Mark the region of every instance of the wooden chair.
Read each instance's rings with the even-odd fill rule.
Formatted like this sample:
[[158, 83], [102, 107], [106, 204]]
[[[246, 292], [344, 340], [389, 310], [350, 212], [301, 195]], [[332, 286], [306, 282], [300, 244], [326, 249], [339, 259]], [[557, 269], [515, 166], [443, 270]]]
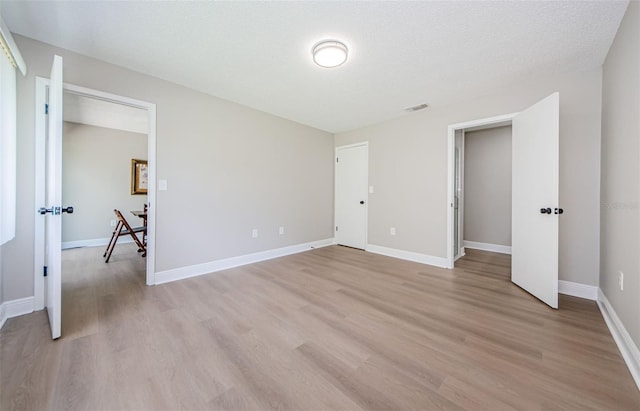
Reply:
[[136, 233], [145, 233], [146, 229], [144, 226], [140, 227], [132, 228], [118, 209], [113, 209], [118, 221], [103, 257], [106, 257], [105, 263], [108, 263], [109, 260], [117, 241], [120, 236], [130, 235], [139, 248], [137, 252], [143, 252], [142, 256], [146, 257], [146, 249], [144, 243], [140, 241]]
[[[146, 249], [147, 241], [147, 217], [148, 207], [147, 203], [143, 203], [143, 212], [144, 216], [138, 216], [141, 217], [143, 221], [143, 225], [142, 242]], [[145, 253], [143, 256], [146, 256], [146, 250]]]

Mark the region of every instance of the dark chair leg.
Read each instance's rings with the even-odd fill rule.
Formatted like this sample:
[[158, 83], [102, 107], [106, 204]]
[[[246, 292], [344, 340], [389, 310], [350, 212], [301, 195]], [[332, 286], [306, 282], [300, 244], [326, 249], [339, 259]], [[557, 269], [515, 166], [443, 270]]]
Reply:
[[121, 225], [120, 221], [119, 220], [112, 234], [112, 236], [103, 255], [103, 257], [106, 257], [109, 250], [112, 246], [112, 242], [113, 244], [115, 242], [119, 232], [120, 225]]
[[115, 230], [114, 230], [112, 238], [105, 252], [104, 257], [106, 257], [105, 263], [108, 263], [111, 255], [116, 244], [118, 238], [123, 227], [122, 221], [118, 221], [118, 223]]

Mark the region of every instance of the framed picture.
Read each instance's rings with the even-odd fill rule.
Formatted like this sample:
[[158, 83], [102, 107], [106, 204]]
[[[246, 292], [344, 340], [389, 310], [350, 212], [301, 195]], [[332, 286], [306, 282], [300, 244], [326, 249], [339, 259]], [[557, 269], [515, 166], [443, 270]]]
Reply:
[[139, 194], [146, 195], [148, 187], [148, 171], [147, 160], [131, 159], [131, 195]]

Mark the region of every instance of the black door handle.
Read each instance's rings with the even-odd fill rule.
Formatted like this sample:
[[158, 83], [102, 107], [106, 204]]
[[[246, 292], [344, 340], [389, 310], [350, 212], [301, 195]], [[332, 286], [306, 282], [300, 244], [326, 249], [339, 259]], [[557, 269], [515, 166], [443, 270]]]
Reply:
[[551, 214], [551, 208], [542, 208], [541, 207], [540, 212], [543, 214]]
[[360, 204], [365, 204], [365, 202], [366, 201], [362, 200], [361, 199]]
[[563, 212], [564, 212], [562, 208], [555, 208], [554, 211], [555, 214], [563, 214]]
[[38, 209], [39, 214], [44, 215], [48, 213], [50, 213], [53, 215], [58, 215], [62, 213], [60, 212], [71, 214], [74, 212], [74, 208], [70, 206], [69, 206], [65, 208], [57, 207], [53, 207], [48, 209], [44, 207]]

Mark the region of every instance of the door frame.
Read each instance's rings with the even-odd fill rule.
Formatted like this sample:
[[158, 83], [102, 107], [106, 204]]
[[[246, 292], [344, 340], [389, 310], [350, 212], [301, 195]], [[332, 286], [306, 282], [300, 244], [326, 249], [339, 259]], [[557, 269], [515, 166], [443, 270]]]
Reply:
[[448, 130], [447, 176], [447, 240], [446, 247], [447, 251], [446, 264], [446, 268], [453, 269], [454, 267], [455, 258], [453, 250], [454, 246], [454, 212], [455, 190], [455, 131], [462, 130], [473, 127], [486, 126], [491, 126], [496, 127], [510, 124], [515, 116], [520, 113], [516, 112], [508, 114], [449, 125]]
[[[453, 190], [454, 205], [452, 209], [453, 226], [453, 244], [455, 245], [456, 234], [458, 239], [457, 249], [452, 249], [452, 257], [455, 261], [465, 255], [463, 242], [464, 226], [464, 177], [465, 155], [465, 139], [466, 129], [456, 129], [454, 132], [454, 163]], [[456, 209], [455, 205], [456, 191], [459, 191], [457, 206], [458, 221], [457, 228], [455, 224], [456, 218]], [[459, 151], [458, 156], [457, 167], [455, 163], [455, 150]], [[460, 131], [460, 143], [458, 143], [455, 134]], [[460, 182], [460, 187], [455, 183]]]
[[[368, 218], [369, 198], [369, 147], [368, 141], [339, 146], [335, 147], [334, 154], [334, 159], [338, 159], [338, 154], [339, 150], [362, 146], [366, 148], [367, 166], [365, 172], [367, 181], [367, 185], [366, 189], [367, 197], [365, 201], [365, 216], [364, 216], [366, 224], [364, 226], [364, 250], [367, 251], [368, 247], [368, 226], [369, 222]], [[335, 229], [337, 225], [337, 206], [338, 202], [336, 200], [338, 194], [337, 191], [337, 187], [338, 169], [337, 171], [338, 164], [337, 160], [334, 163], [334, 243], [337, 244], [337, 238]]]
[[[146, 285], [155, 285], [155, 239], [156, 209], [155, 205], [156, 195], [156, 104], [97, 90], [66, 83], [63, 83], [63, 92], [71, 93], [86, 97], [146, 110], [148, 118], [147, 146], [148, 164], [148, 176], [149, 182], [147, 196], [147, 200], [150, 205], [148, 212], [147, 229]], [[46, 136], [47, 119], [44, 111], [49, 83], [49, 79], [37, 76], [36, 78], [35, 115], [35, 209], [44, 204], [45, 170]], [[44, 296], [45, 280], [43, 275], [44, 257], [44, 244], [45, 222], [41, 215], [34, 213], [34, 310], [42, 310], [45, 306]]]

